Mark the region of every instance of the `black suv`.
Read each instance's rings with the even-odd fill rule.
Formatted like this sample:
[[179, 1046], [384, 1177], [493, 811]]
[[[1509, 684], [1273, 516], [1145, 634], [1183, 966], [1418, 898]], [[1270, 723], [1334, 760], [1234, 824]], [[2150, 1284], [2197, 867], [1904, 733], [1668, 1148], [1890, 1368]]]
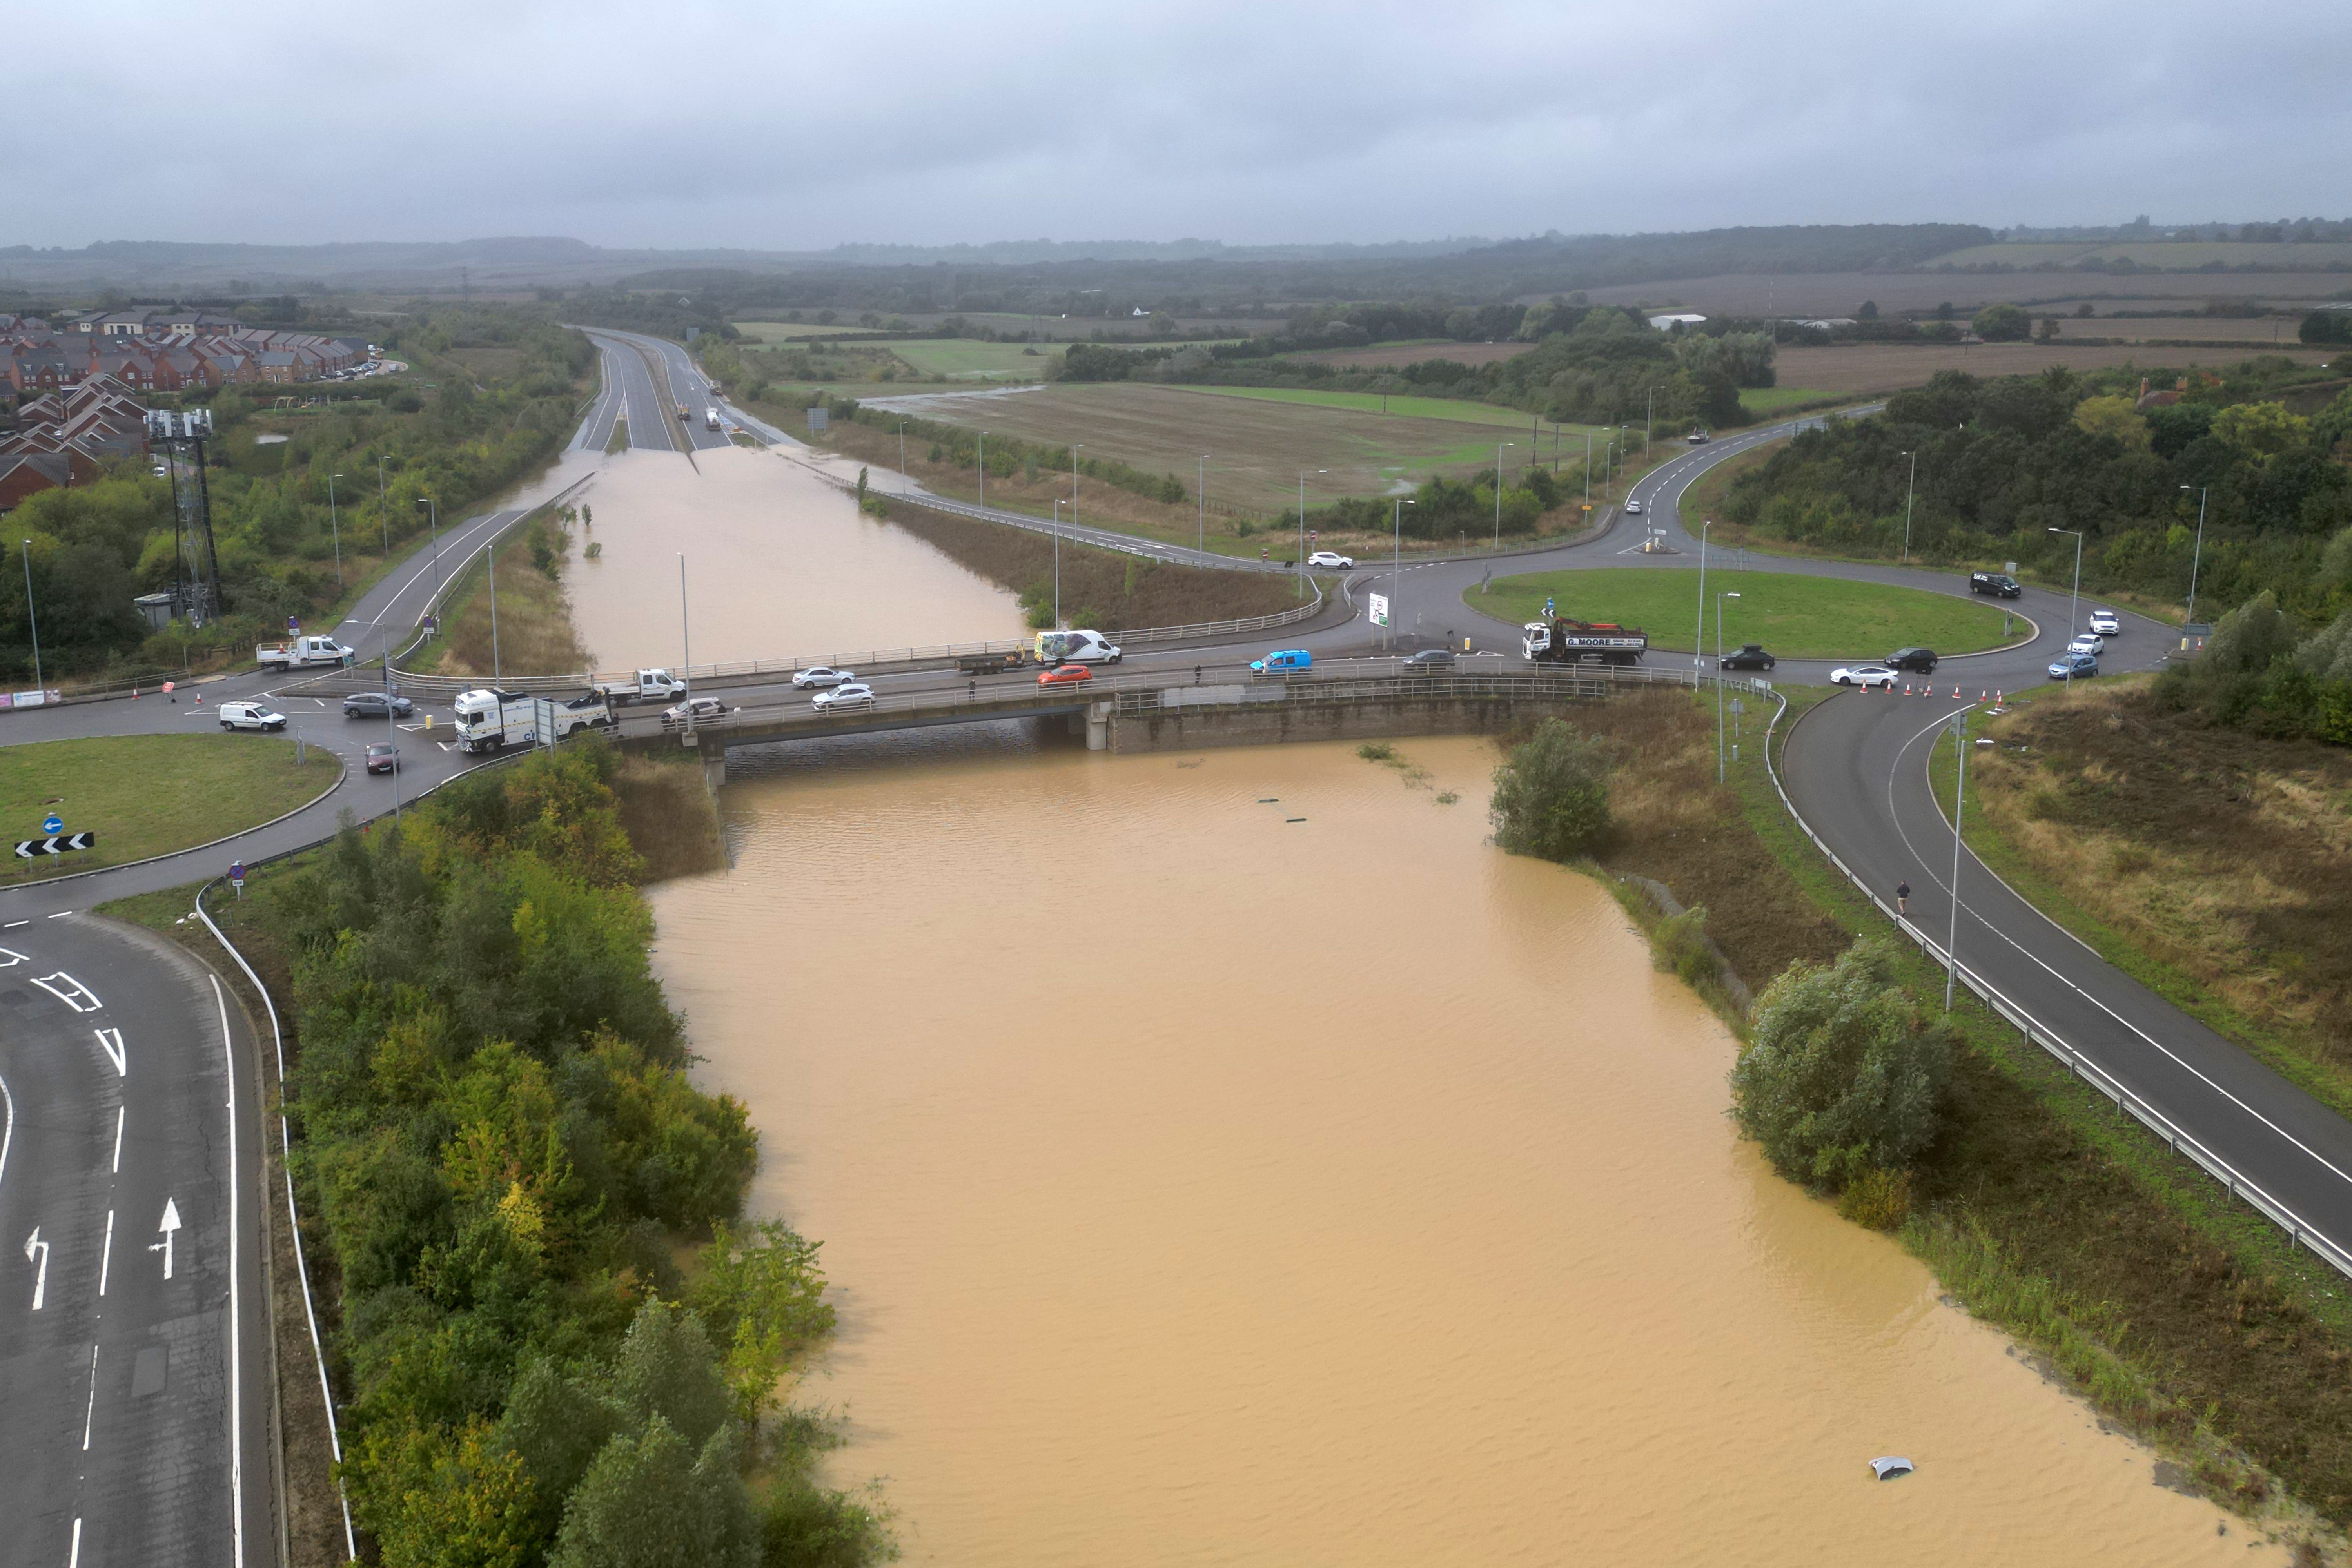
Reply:
[[1747, 644], [1718, 659], [1719, 668], [1725, 669], [1750, 669], [1769, 671], [1775, 668], [1776, 660], [1760, 644]]
[[1937, 661], [1937, 656], [1930, 649], [1919, 647], [1899, 648], [1886, 657], [1885, 663], [1895, 669], [1932, 674]]
[[2021, 596], [2021, 585], [2012, 577], [2005, 574], [1980, 571], [1971, 573], [1970, 583], [1972, 594], [1988, 595], [2004, 598], [2018, 598]]
[[341, 708], [345, 718], [368, 718], [382, 719], [391, 715], [407, 718], [413, 711], [413, 701], [405, 696], [377, 691], [364, 691], [348, 695], [342, 700]]

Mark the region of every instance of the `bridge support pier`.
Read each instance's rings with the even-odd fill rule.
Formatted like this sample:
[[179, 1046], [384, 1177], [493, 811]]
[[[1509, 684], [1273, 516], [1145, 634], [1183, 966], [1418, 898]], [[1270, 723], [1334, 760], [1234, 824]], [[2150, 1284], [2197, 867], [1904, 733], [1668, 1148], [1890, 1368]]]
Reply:
[[1083, 716], [1087, 746], [1089, 751], [1103, 751], [1108, 749], [1110, 742], [1111, 714], [1115, 704], [1106, 701], [1091, 703]]
[[727, 752], [723, 743], [701, 742], [698, 745], [707, 793], [715, 800], [727, 780]]

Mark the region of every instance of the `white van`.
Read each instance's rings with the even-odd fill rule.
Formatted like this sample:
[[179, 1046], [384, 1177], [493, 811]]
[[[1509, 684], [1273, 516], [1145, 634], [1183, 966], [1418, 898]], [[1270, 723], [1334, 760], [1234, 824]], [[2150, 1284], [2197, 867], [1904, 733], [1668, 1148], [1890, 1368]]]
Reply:
[[1041, 632], [1035, 639], [1034, 656], [1041, 664], [1051, 665], [1064, 663], [1096, 664], [1118, 664], [1123, 657], [1122, 649], [1109, 643], [1098, 631], [1083, 629]]
[[284, 731], [288, 723], [286, 717], [257, 702], [232, 701], [220, 704], [216, 710], [217, 721], [224, 730]]

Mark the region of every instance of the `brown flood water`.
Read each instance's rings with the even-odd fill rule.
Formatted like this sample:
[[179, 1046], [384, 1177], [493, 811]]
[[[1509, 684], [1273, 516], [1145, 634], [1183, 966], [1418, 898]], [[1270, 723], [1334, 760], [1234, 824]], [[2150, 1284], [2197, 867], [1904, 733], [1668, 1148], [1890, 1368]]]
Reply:
[[[1405, 742], [1430, 788], [1336, 746], [1234, 750], [1190, 758], [1089, 756], [1055, 743], [939, 732], [890, 748], [782, 753], [724, 795], [733, 870], [655, 889], [661, 970], [713, 1083], [746, 1099], [764, 1145], [755, 1205], [823, 1239], [842, 1315], [838, 1339], [800, 1397], [846, 1408], [850, 1443], [830, 1463], [839, 1484], [884, 1476], [911, 1563], [981, 1568], [1096, 1568], [1101, 1564], [1885, 1563], [2151, 1564], [2283, 1562], [2210, 1505], [2153, 1486], [2150, 1461], [1953, 1307], [1916, 1261], [1772, 1176], [1725, 1118], [1729, 1034], [1649, 957], [1605, 893], [1566, 869], [1503, 856], [1484, 842], [1488, 748], [1470, 740]], [[1865, 1461], [1885, 1452], [1914, 1458], [1916, 1476], [1875, 1484]]]
[[[764, 450], [732, 447], [697, 453], [693, 468], [677, 454], [632, 450], [612, 456], [582, 499], [593, 510], [593, 528], [576, 530], [566, 580], [576, 623], [599, 668], [677, 667], [683, 661], [678, 555], [684, 552], [695, 664], [855, 655], [879, 648], [1018, 637], [1024, 634], [1017, 599], [905, 531], [858, 514], [854, 501], [793, 463]], [[598, 561], [580, 555], [591, 541], [604, 545]]]

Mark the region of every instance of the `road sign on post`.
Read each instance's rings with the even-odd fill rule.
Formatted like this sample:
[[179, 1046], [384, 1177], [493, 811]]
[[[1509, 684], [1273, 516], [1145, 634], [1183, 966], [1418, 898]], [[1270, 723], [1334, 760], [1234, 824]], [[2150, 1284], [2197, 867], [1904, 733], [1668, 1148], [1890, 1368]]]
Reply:
[[245, 868], [241, 860], [233, 862], [229, 871], [229, 876], [234, 889], [240, 899], [245, 881]]
[[42, 830], [45, 835], [55, 836], [63, 832], [64, 825], [61, 817], [53, 813], [46, 817], [42, 824]]
[[1368, 595], [1368, 614], [1370, 624], [1386, 628], [1390, 624], [1390, 602], [1387, 595], [1377, 593]]

